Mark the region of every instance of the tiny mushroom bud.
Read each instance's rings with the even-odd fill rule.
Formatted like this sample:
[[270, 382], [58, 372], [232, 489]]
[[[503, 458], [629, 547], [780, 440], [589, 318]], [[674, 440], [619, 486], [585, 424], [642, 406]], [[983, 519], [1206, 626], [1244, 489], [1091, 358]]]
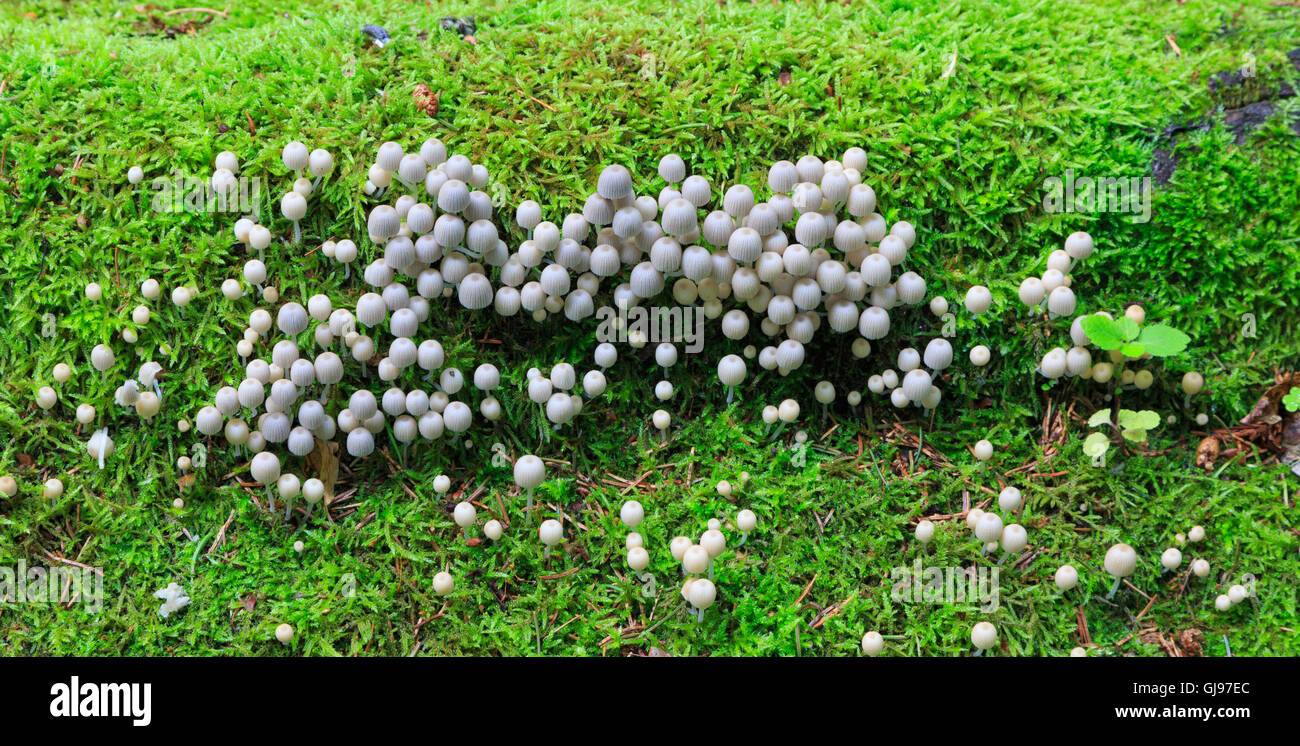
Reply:
[[1160, 559], [1162, 566], [1167, 570], [1171, 571], [1176, 569], [1181, 565], [1183, 557], [1181, 551], [1174, 547], [1170, 547], [1163, 552]]
[[620, 520], [629, 528], [635, 528], [644, 520], [644, 510], [642, 506], [638, 501], [632, 500], [624, 503], [620, 511]]
[[880, 654], [884, 648], [884, 641], [882, 636], [876, 631], [870, 631], [865, 633], [861, 640], [861, 646], [863, 653], [871, 657], [874, 657]]
[[64, 492], [64, 484], [59, 478], [51, 478], [46, 481], [43, 486], [43, 497], [49, 499], [56, 499], [62, 496]]
[[477, 511], [473, 504], [467, 501], [462, 501], [455, 506], [453, 515], [455, 523], [462, 529], [467, 529], [475, 524], [477, 519]]
[[1078, 574], [1076, 569], [1072, 566], [1067, 564], [1059, 567], [1054, 574], [1054, 582], [1061, 591], [1067, 591], [1073, 588], [1078, 582]]
[[993, 647], [996, 643], [998, 638], [998, 633], [996, 628], [990, 622], [978, 622], [972, 629], [970, 636], [971, 641], [979, 651], [977, 655], [982, 652]]
[[1209, 573], [1211, 568], [1208, 562], [1201, 558], [1197, 558], [1191, 563], [1190, 567], [1192, 571], [1197, 577], [1202, 578], [1206, 577]]
[[1123, 543], [1112, 545], [1107, 551], [1103, 561], [1104, 570], [1116, 579], [1107, 598], [1113, 597], [1123, 579], [1133, 574], [1137, 564], [1137, 556], [1135, 551], [1130, 545]]
[[560, 543], [563, 539], [563, 526], [559, 521], [552, 519], [548, 519], [540, 524], [538, 535], [543, 544], [548, 548]]
[[1199, 542], [1205, 539], [1205, 530], [1202, 526], [1196, 525], [1187, 532], [1187, 539], [1191, 542]]
[[915, 537], [921, 544], [927, 544], [932, 540], [935, 530], [935, 526], [931, 521], [923, 519], [917, 523], [914, 532]]
[[293, 627], [285, 622], [276, 627], [274, 634], [277, 641], [284, 645], [290, 644], [295, 634]]

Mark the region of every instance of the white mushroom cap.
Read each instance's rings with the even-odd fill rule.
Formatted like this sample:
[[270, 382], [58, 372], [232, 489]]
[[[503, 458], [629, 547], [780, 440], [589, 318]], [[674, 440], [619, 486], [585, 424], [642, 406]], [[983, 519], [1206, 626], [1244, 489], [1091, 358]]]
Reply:
[[1014, 512], [1020, 509], [1023, 503], [1023, 499], [1020, 490], [1013, 486], [1007, 486], [1000, 493], [998, 499], [998, 504], [1001, 509], [1007, 512]]
[[106, 371], [113, 367], [115, 361], [115, 357], [111, 349], [103, 344], [99, 344], [92, 349], [90, 358], [93, 367], [102, 372]]
[[862, 652], [870, 657], [874, 657], [880, 654], [884, 648], [884, 641], [882, 636], [876, 631], [869, 631], [862, 636], [861, 643]]
[[436, 595], [446, 595], [453, 591], [455, 586], [453, 577], [448, 572], [442, 571], [436, 574], [433, 581], [433, 589]]
[[710, 558], [715, 558], [721, 555], [726, 546], [726, 542], [725, 537], [719, 529], [710, 528], [701, 536], [699, 545], [705, 549]]
[[144, 172], [142, 168], [138, 166], [133, 166], [128, 169], [127, 176], [128, 182], [132, 185], [139, 185], [144, 180]]
[[634, 528], [640, 524], [644, 518], [644, 510], [641, 504], [635, 500], [631, 500], [624, 503], [620, 510], [620, 520], [629, 528]]
[[282, 151], [282, 161], [288, 170], [293, 171], [301, 171], [307, 168], [309, 160], [309, 152], [307, 147], [301, 142], [294, 141], [287, 144]]
[[1048, 297], [1048, 309], [1051, 314], [1055, 316], [1067, 316], [1074, 313], [1076, 306], [1076, 299], [1072, 290], [1068, 287], [1064, 286], [1060, 286], [1051, 291]]
[[1072, 566], [1067, 564], [1059, 567], [1054, 574], [1054, 581], [1057, 587], [1063, 591], [1068, 591], [1076, 585], [1079, 580], [1077, 570]]
[[515, 463], [513, 469], [515, 483], [522, 488], [527, 489], [538, 487], [545, 479], [545, 467], [543, 462], [537, 457], [531, 454], [520, 457]]
[[250, 473], [257, 482], [268, 485], [279, 480], [281, 466], [278, 457], [268, 451], [261, 451], [255, 455], [250, 463]]
[[686, 177], [686, 166], [682, 158], [675, 154], [667, 154], [660, 159], [658, 166], [658, 173], [663, 180], [670, 184], [674, 184], [681, 183]]
[[779, 404], [778, 412], [778, 416], [782, 422], [789, 423], [795, 421], [798, 417], [800, 413], [800, 406], [796, 400], [792, 399], [786, 399]]
[[1173, 570], [1181, 565], [1183, 557], [1181, 551], [1176, 548], [1170, 547], [1163, 552], [1160, 559], [1162, 566], [1169, 570]]
[[978, 622], [972, 629], [970, 637], [973, 644], [980, 650], [986, 650], [992, 647], [996, 644], [998, 637], [998, 633], [996, 627], [988, 622]]
[[1194, 525], [1187, 533], [1188, 540], [1192, 542], [1199, 542], [1205, 539], [1205, 530], [1202, 526]]
[[1024, 549], [1027, 544], [1027, 533], [1023, 526], [1016, 524], [1009, 524], [1003, 528], [1001, 539], [1001, 546], [1004, 551], [1010, 554], [1014, 554], [1019, 552]]
[[682, 554], [681, 561], [683, 569], [686, 574], [699, 574], [707, 571], [710, 559], [710, 555], [704, 547], [697, 545], [688, 546]]
[[477, 511], [473, 504], [467, 501], [458, 502], [454, 509], [453, 516], [455, 523], [463, 529], [475, 524], [477, 517]]
[[632, 176], [629, 170], [621, 165], [610, 165], [603, 169], [598, 178], [597, 187], [597, 192], [600, 196], [610, 200], [623, 200], [633, 196]]
[[563, 539], [563, 526], [559, 521], [552, 519], [548, 519], [539, 526], [538, 535], [543, 544], [549, 547], [560, 543]]
[[1092, 237], [1087, 232], [1076, 232], [1067, 237], [1064, 246], [1066, 252], [1071, 258], [1078, 259], [1084, 259], [1091, 255], [1094, 249], [1094, 245]]
[[305, 197], [294, 190], [283, 195], [280, 204], [282, 215], [287, 219], [293, 222], [301, 221], [306, 214], [308, 205]]
[[1047, 292], [1042, 281], [1038, 278], [1034, 277], [1029, 277], [1022, 281], [1019, 287], [1018, 294], [1020, 301], [1025, 305], [1030, 307], [1039, 305], [1043, 300]]
[[915, 404], [921, 403], [929, 392], [933, 384], [931, 375], [923, 369], [919, 368], [907, 372], [903, 379], [901, 387], [908, 400]]
[[915, 538], [924, 545], [932, 540], [935, 530], [935, 525], [927, 519], [923, 519], [917, 523], [914, 532]]
[[628, 548], [627, 561], [629, 567], [634, 571], [639, 572], [644, 570], [648, 567], [650, 558], [648, 553], [642, 546], [637, 546]]
[[974, 532], [977, 538], [982, 542], [987, 543], [996, 542], [1001, 538], [1004, 528], [1002, 519], [996, 513], [984, 513], [979, 519], [974, 528]]
[[737, 515], [736, 522], [737, 528], [743, 533], [747, 533], [755, 529], [757, 524], [757, 518], [754, 512], [748, 509], [742, 509]]
[[1198, 558], [1193, 560], [1190, 566], [1191, 570], [1197, 577], [1204, 578], [1209, 574], [1211, 568], [1208, 562], [1202, 558]]
[[705, 578], [700, 578], [691, 583], [687, 592], [690, 602], [698, 609], [703, 610], [708, 608], [716, 601], [716, 586], [709, 580]]
[[992, 295], [988, 288], [980, 285], [976, 285], [971, 287], [967, 292], [964, 302], [965, 306], [970, 313], [977, 315], [983, 314], [990, 308], [992, 301]]
[[1137, 555], [1132, 547], [1124, 543], [1119, 543], [1110, 547], [1106, 553], [1103, 564], [1107, 573], [1119, 578], [1128, 577], [1135, 571], [1137, 562]]
[[294, 630], [292, 626], [286, 623], [282, 623], [276, 627], [274, 634], [276, 639], [282, 644], [286, 645], [291, 642], [294, 636]]

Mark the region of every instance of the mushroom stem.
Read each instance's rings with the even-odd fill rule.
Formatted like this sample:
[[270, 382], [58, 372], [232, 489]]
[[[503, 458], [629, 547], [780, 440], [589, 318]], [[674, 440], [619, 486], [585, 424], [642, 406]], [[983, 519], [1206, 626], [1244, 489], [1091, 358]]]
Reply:
[[275, 507], [273, 489], [269, 484], [266, 488], [269, 504], [269, 509], [273, 514], [275, 511]]
[[998, 565], [1002, 565], [1010, 555], [1010, 553], [1004, 551], [1000, 557], [997, 562]]
[[313, 192], [314, 194], [323, 182], [324, 176], [318, 176], [313, 182]]
[[308, 508], [305, 515], [304, 522], [311, 517], [314, 507], [314, 503], [308, 502]]
[[345, 272], [344, 279], [348, 279], [350, 275], [350, 263], [345, 263]]
[[102, 428], [96, 433], [100, 438], [98, 453], [98, 468], [103, 471], [105, 464], [105, 454], [104, 439], [107, 433], [107, 428]]
[[160, 400], [164, 397], [160, 387], [159, 383], [155, 380], [153, 383], [153, 388], [156, 394]]
[[526, 511], [530, 519], [532, 517], [533, 501], [533, 488], [527, 488], [527, 498]]
[[294, 244], [300, 244], [302, 238], [300, 221], [293, 221], [294, 227]]
[[736, 546], [742, 546], [747, 542], [748, 532], [742, 532], [740, 541], [738, 542]]
[[1122, 582], [1122, 578], [1116, 577], [1114, 582], [1109, 592], [1106, 597], [1107, 600], [1111, 600], [1118, 590]]
[[770, 440], [775, 440], [780, 437], [781, 434], [784, 429], [786, 423], [783, 419], [772, 434]]
[[977, 649], [975, 653], [974, 653], [972, 657], [979, 657], [983, 655], [984, 651], [983, 649]]
[[288, 497], [290, 498], [286, 498], [285, 519], [287, 521], [289, 521], [291, 517], [293, 505], [293, 497]]
[[702, 623], [703, 621], [705, 610], [703, 609], [698, 609], [696, 616], [696, 623]]
[[732, 402], [734, 395], [734, 386], [726, 386], [727, 393], [726, 404], [730, 404]]
[[325, 404], [329, 396], [330, 390], [330, 384], [325, 384], [323, 387], [322, 393], [319, 401], [321, 404]]

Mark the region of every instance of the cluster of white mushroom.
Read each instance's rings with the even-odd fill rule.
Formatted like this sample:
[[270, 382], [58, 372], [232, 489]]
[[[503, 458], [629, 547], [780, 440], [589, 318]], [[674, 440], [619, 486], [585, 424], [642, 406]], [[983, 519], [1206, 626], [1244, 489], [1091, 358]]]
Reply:
[[[717, 588], [713, 581], [714, 573], [713, 562], [725, 551], [727, 544], [721, 521], [714, 518], [708, 521], [706, 529], [696, 541], [687, 536], [677, 536], [671, 540], [669, 550], [675, 561], [680, 563], [685, 580], [681, 588], [681, 596], [690, 606], [691, 613], [701, 622], [706, 611], [717, 599]], [[628, 533], [625, 540], [628, 567], [643, 581], [650, 579], [646, 572], [651, 560], [642, 535], [634, 530]], [[620, 521], [629, 529], [636, 529], [645, 519], [645, 508], [636, 500], [624, 502], [620, 510]], [[757, 527], [757, 517], [751, 510], [743, 509], [737, 513], [735, 524], [744, 538]], [[729, 484], [725, 491], [730, 494]]]
[[[143, 363], [133, 378], [128, 377], [115, 391], [114, 400], [116, 404], [132, 412], [146, 422], [150, 422], [161, 412], [163, 392], [158, 380], [163, 366], [151, 360]], [[113, 454], [115, 445], [106, 425], [92, 431], [86, 442], [87, 453], [97, 462], [99, 469], [104, 469], [106, 459]], [[129, 345], [135, 344], [139, 339], [136, 327], [143, 327], [152, 320], [152, 311], [148, 304], [139, 304], [133, 308], [131, 315], [132, 326], [128, 326], [121, 331], [121, 340]], [[94, 369], [105, 374], [117, 365], [117, 357], [109, 343], [99, 343], [90, 350], [89, 361]], [[52, 386], [46, 385], [37, 389], [36, 402], [41, 409], [48, 412], [58, 404], [59, 395]], [[98, 419], [100, 413], [92, 403], [82, 402], [75, 410], [76, 420], [83, 425], [90, 425]], [[184, 307], [198, 294], [195, 288], [179, 284], [171, 293], [172, 302], [178, 307]], [[162, 294], [162, 287], [156, 279], [149, 278], [141, 283], [141, 294], [148, 301], [156, 301]], [[66, 384], [73, 376], [73, 367], [68, 363], [57, 363], [52, 370], [52, 377], [57, 384]], [[93, 281], [85, 286], [85, 295], [88, 300], [96, 302], [103, 300], [103, 288]], [[180, 420], [177, 427], [183, 432], [189, 427], [185, 420]], [[165, 353], [168, 348], [165, 344], [160, 349]]]

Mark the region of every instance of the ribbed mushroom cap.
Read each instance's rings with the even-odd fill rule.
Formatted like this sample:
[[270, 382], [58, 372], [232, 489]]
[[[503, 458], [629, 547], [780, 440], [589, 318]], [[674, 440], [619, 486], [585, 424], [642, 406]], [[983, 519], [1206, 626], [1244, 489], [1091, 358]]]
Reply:
[[736, 262], [744, 264], [751, 264], [756, 261], [762, 252], [763, 244], [761, 235], [754, 228], [743, 227], [735, 229], [730, 235], [727, 244], [727, 252]]
[[1091, 255], [1094, 249], [1094, 243], [1092, 238], [1087, 232], [1076, 232], [1067, 237], [1064, 247], [1065, 251], [1071, 258], [1078, 259], [1084, 259]]
[[943, 370], [951, 364], [953, 357], [953, 350], [951, 344], [945, 339], [941, 337], [936, 337], [927, 344], [923, 358], [926, 366], [937, 372]]
[[1103, 563], [1105, 571], [1110, 575], [1120, 578], [1131, 576], [1136, 569], [1137, 559], [1137, 554], [1131, 546], [1124, 543], [1119, 543], [1110, 547], [1106, 552]]
[[458, 289], [458, 298], [463, 307], [473, 310], [477, 310], [485, 308], [491, 304], [494, 298], [494, 292], [490, 282], [483, 274], [474, 271], [463, 278]]
[[667, 154], [660, 159], [658, 166], [658, 173], [662, 179], [670, 184], [674, 184], [682, 182], [686, 177], [686, 166], [682, 158], [675, 154]]
[[909, 401], [915, 404], [921, 403], [932, 385], [932, 377], [924, 369], [918, 368], [907, 372], [902, 381], [902, 388]]
[[602, 197], [609, 200], [622, 200], [633, 196], [632, 175], [625, 166], [614, 164], [603, 169], [598, 178], [596, 191]]
[[470, 187], [464, 182], [455, 178], [450, 178], [439, 187], [437, 198], [437, 207], [445, 213], [460, 213], [470, 206]]
[[706, 206], [712, 199], [711, 185], [703, 176], [693, 175], [683, 181], [681, 187], [681, 196], [696, 208]]
[[1069, 287], [1059, 286], [1050, 292], [1047, 303], [1049, 312], [1055, 316], [1067, 316], [1074, 313], [1076, 306], [1076, 299], [1074, 293]]
[[538, 487], [545, 479], [546, 473], [544, 463], [537, 457], [530, 454], [521, 456], [514, 464], [513, 473], [515, 483], [522, 488], [527, 489]]
[[267, 451], [261, 451], [254, 456], [250, 463], [250, 475], [258, 482], [269, 485], [279, 479], [281, 469], [280, 461], [274, 454]]
[[301, 142], [294, 141], [287, 144], [282, 151], [282, 161], [289, 171], [300, 171], [307, 168], [309, 160], [309, 152], [307, 147]]
[[863, 310], [859, 320], [859, 332], [861, 336], [869, 340], [883, 339], [888, 333], [890, 325], [889, 313], [884, 309], [877, 306], [871, 306]]
[[388, 205], [379, 205], [372, 209], [367, 221], [367, 227], [370, 237], [378, 242], [397, 235], [400, 230], [400, 220], [395, 209]]
[[992, 301], [991, 293], [987, 287], [980, 285], [976, 285], [968, 289], [964, 301], [964, 305], [971, 314], [979, 315], [987, 311], [991, 305]]
[[340, 382], [344, 372], [343, 363], [340, 357], [335, 353], [327, 351], [317, 356], [314, 362], [316, 378], [321, 384], [330, 385]]
[[698, 229], [698, 219], [696, 207], [690, 202], [683, 198], [677, 198], [668, 203], [665, 207], [660, 221], [664, 231], [669, 235], [676, 236], [685, 236]]

